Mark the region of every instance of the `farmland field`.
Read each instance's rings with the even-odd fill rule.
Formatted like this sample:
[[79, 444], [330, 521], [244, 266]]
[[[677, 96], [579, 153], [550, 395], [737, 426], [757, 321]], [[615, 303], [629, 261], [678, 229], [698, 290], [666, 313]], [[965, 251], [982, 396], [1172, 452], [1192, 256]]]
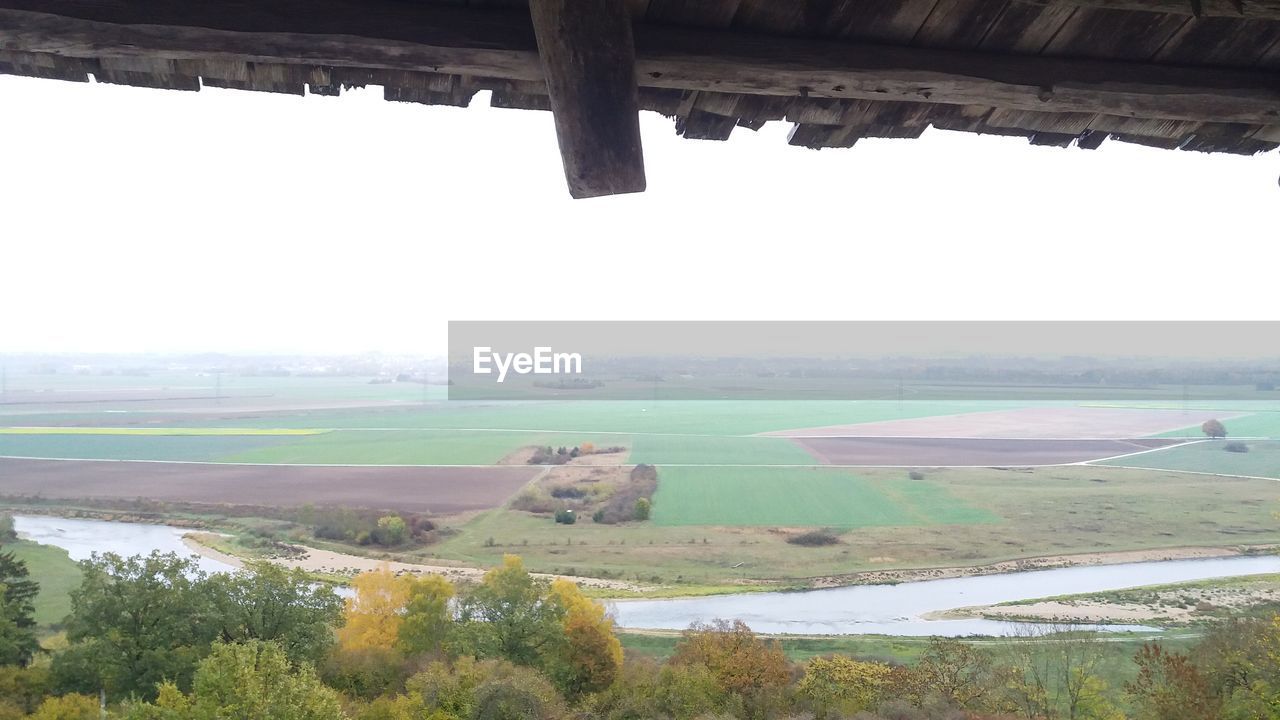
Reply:
[[1250, 451], [1246, 453], [1228, 452], [1224, 449], [1228, 441], [1209, 441], [1197, 442], [1142, 455], [1108, 461], [1103, 464], [1130, 467], [1139, 467], [1218, 474], [1263, 477], [1280, 479], [1280, 441], [1272, 440], [1256, 441], [1242, 441]]
[[663, 469], [658, 493], [654, 497], [654, 523], [661, 526], [705, 525], [806, 527], [817, 526], [845, 529], [868, 527], [965, 524], [998, 520], [991, 513], [968, 506], [951, 496], [944, 486], [928, 481], [872, 479], [844, 471], [798, 468], [700, 468], [680, 467]]
[[[1251, 437], [1280, 438], [1280, 411], [1261, 411], [1235, 418], [1227, 418], [1224, 414], [1223, 422], [1230, 436]], [[1178, 430], [1162, 434], [1161, 437], [1204, 437], [1198, 424]]]
[[770, 437], [728, 437], [673, 435], [637, 435], [632, 440], [631, 462], [655, 464], [732, 465], [811, 465], [820, 462], [796, 444], [786, 439]]
[[[1280, 501], [1277, 483], [1144, 470], [1068, 465], [1016, 470], [1019, 465], [1077, 461], [1141, 450], [1160, 440], [1133, 440], [1211, 416], [1223, 418], [1233, 435], [1262, 433], [1280, 406], [1191, 400], [1187, 405], [1106, 407], [1067, 402], [979, 401], [705, 401], [447, 402], [441, 386], [311, 378], [227, 378], [214, 390], [208, 378], [115, 378], [96, 390], [91, 378], [37, 378], [0, 402], [0, 455], [68, 460], [0, 460], [0, 494], [46, 502], [96, 498], [119, 504], [142, 500], [217, 505], [225, 503], [271, 507], [333, 504], [434, 513], [446, 530], [438, 542], [409, 550], [413, 556], [487, 566], [516, 551], [538, 570], [608, 575], [678, 585], [687, 593], [706, 587], [799, 584], [861, 571], [974, 565], [1028, 557], [1199, 544], [1216, 546], [1280, 542], [1271, 511]], [[651, 521], [597, 524], [587, 515], [571, 526], [507, 506], [543, 468], [524, 465], [519, 449], [531, 446], [574, 447], [589, 442], [598, 447], [623, 446], [628, 452], [590, 457], [574, 464], [651, 464], [659, 467]], [[1167, 461], [1170, 468], [1267, 476], [1275, 448], [1257, 442], [1249, 456], [1203, 455], [1197, 445], [1135, 456], [1133, 465]], [[796, 532], [825, 526], [841, 532], [839, 545], [802, 549], [785, 541]], [[925, 467], [924, 480], [911, 480], [905, 468], [836, 468], [824, 464]]]
[[820, 437], [794, 440], [815, 457], [833, 465], [870, 466], [1019, 466], [1060, 465], [1135, 453], [1178, 442], [1172, 439], [1149, 439], [1129, 440], [1107, 439], [961, 438], [883, 437]]
[[[590, 574], [681, 586], [691, 592], [705, 586], [803, 586], [856, 572], [906, 568], [963, 567], [1025, 558], [1194, 546], [1223, 547], [1280, 542], [1280, 532], [1272, 513], [1280, 502], [1280, 486], [1273, 481], [1224, 478], [1110, 467], [1066, 466], [1028, 470], [971, 468], [929, 470], [923, 483], [910, 481], [905, 470], [869, 469], [855, 471], [863, 481], [854, 497], [869, 504], [854, 509], [867, 524], [841, 533], [839, 545], [800, 548], [785, 541], [793, 533], [837, 519], [825, 507], [834, 495], [809, 503], [805, 517], [753, 504], [741, 490], [713, 468], [661, 468], [652, 522], [602, 526], [584, 518], [573, 526], [557, 525], [547, 518], [509, 509], [487, 511], [459, 526], [457, 534], [422, 551], [422, 558], [445, 558], [485, 567], [514, 552], [539, 571]], [[724, 492], [706, 501], [697, 487], [684, 488], [677, 484], [684, 473], [704, 474]], [[848, 470], [768, 468], [752, 470], [798, 481], [810, 473], [843, 476]], [[779, 503], [801, 504], [775, 490], [781, 483], [766, 491]], [[758, 525], [745, 513], [749, 510], [780, 524]], [[667, 524], [664, 514], [681, 522], [702, 524]], [[670, 507], [686, 500], [691, 507]]]
[[274, 466], [153, 462], [0, 459], [0, 493], [16, 496], [61, 499], [142, 499], [171, 502], [296, 507], [307, 505], [347, 506], [421, 512], [448, 512], [498, 506], [540, 471], [530, 466], [507, 466], [483, 468]]

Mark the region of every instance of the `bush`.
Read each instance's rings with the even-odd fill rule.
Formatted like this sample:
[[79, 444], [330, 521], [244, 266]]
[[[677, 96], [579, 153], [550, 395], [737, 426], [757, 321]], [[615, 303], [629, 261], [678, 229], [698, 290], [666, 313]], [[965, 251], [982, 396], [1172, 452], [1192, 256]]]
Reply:
[[525, 490], [510, 503], [513, 509], [536, 514], [554, 513], [561, 504], [544, 493], [531, 490]]
[[786, 541], [791, 544], [809, 547], [816, 547], [834, 545], [840, 542], [838, 534], [829, 529], [820, 529], [788, 537]]
[[395, 515], [388, 515], [378, 519], [376, 527], [372, 532], [373, 543], [384, 546], [395, 546], [404, 542], [407, 532], [407, 525], [403, 519]]
[[650, 518], [651, 510], [651, 501], [647, 498], [642, 497], [636, 500], [634, 507], [634, 519], [638, 521], [645, 521]]
[[1225, 444], [1223, 449], [1228, 452], [1237, 453], [1249, 453], [1249, 446], [1242, 442], [1229, 442]]
[[574, 511], [570, 509], [561, 509], [556, 511], [555, 516], [555, 523], [562, 524], [571, 525], [576, 522], [576, 515]]
[[653, 465], [639, 464], [632, 470], [626, 482], [620, 484], [598, 512], [592, 517], [597, 523], [611, 524], [641, 519], [637, 517], [637, 505], [641, 499], [651, 503], [649, 499], [657, 489], [657, 470]]
[[37, 709], [30, 717], [34, 720], [97, 720], [99, 716], [99, 700], [92, 696], [80, 694], [69, 694], [59, 697], [51, 697], [43, 701]]
[[411, 513], [397, 514], [386, 514], [371, 510], [336, 509], [306, 512], [300, 520], [305, 523], [314, 525], [313, 533], [316, 538], [363, 545], [374, 544], [385, 546], [399, 545], [410, 539], [419, 542], [429, 542], [435, 538], [436, 526], [428, 518]]
[[558, 486], [551, 489], [550, 493], [553, 498], [562, 499], [581, 499], [587, 496], [588, 492], [584, 488], [569, 486]]
[[537, 448], [527, 462], [527, 464], [538, 465], [560, 465], [569, 462], [572, 458], [567, 449], [562, 447], [558, 451], [548, 446]]
[[925, 476], [923, 472], [917, 471], [911, 471], [908, 478], [914, 481], [924, 480]]

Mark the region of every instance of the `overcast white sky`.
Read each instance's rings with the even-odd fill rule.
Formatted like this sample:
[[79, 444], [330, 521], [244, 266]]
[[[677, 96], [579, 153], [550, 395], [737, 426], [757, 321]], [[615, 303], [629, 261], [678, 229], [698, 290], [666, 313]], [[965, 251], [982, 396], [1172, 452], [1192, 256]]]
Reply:
[[851, 150], [810, 151], [786, 145], [787, 125], [775, 122], [756, 134], [740, 128], [727, 143], [678, 139], [670, 121], [647, 112], [642, 118], [649, 187], [645, 194], [579, 201], [567, 196], [550, 114], [488, 108], [485, 95], [466, 110], [383, 102], [380, 89], [308, 98], [209, 89], [190, 93], [0, 77], [0, 351], [441, 351], [449, 319], [1277, 319], [1277, 155], [1238, 157], [1159, 151], [1109, 142], [1096, 152], [1030, 147], [1024, 140], [932, 131], [917, 141], [864, 140]]

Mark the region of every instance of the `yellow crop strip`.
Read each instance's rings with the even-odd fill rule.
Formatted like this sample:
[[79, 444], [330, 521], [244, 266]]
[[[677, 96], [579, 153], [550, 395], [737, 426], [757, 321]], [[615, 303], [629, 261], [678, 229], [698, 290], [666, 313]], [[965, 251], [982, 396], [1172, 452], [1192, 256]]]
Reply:
[[95, 427], [0, 427], [0, 435], [90, 435], [175, 436], [301, 436], [318, 435], [331, 431], [327, 429], [273, 429], [251, 428], [179, 428]]

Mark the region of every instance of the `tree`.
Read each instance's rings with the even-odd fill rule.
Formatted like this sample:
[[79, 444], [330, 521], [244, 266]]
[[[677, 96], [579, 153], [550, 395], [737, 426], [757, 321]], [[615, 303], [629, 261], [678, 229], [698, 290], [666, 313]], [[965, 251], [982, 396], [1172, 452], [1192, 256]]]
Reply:
[[1224, 716], [1230, 718], [1273, 718], [1280, 707], [1280, 615], [1267, 618], [1237, 618], [1214, 626], [1195, 650], [1195, 665], [1204, 676], [1212, 694], [1223, 701]]
[[1203, 433], [1210, 438], [1217, 439], [1223, 438], [1227, 436], [1227, 431], [1223, 423], [1216, 419], [1209, 419], [1204, 422], [1201, 427]]
[[138, 695], [151, 698], [158, 684], [167, 679], [187, 688], [197, 663], [206, 654], [219, 629], [213, 619], [214, 605], [202, 586], [205, 576], [193, 559], [180, 558], [175, 554], [154, 552], [146, 557], [137, 556], [126, 559], [110, 552], [82, 562], [83, 578], [81, 586], [71, 594], [72, 612], [67, 625], [67, 638], [75, 647], [54, 657], [54, 673], [77, 681], [82, 685], [103, 687], [114, 696]]
[[709, 669], [723, 690], [730, 693], [747, 694], [763, 690], [779, 689], [787, 684], [790, 674], [789, 663], [779, 643], [758, 638], [742, 621], [717, 620], [710, 624], [695, 624], [683, 633], [671, 659], [672, 664], [700, 665]]
[[398, 643], [400, 628], [403, 621], [403, 611], [409, 599], [409, 578], [397, 576], [384, 566], [380, 569], [363, 573], [355, 577], [351, 583], [356, 595], [347, 599], [344, 613], [345, 623], [338, 633], [338, 642], [343, 650], [394, 649]]
[[398, 636], [399, 647], [405, 653], [411, 655], [441, 652], [446, 644], [453, 626], [453, 614], [450, 603], [455, 594], [455, 588], [449, 580], [435, 574], [409, 581], [407, 599]]
[[517, 664], [537, 666], [563, 637], [561, 623], [563, 611], [557, 604], [544, 601], [547, 593], [547, 582], [533, 577], [526, 571], [520, 557], [506, 554], [501, 565], [487, 572], [480, 584], [462, 599], [459, 606], [459, 649], [480, 658], [503, 658]]
[[319, 663], [333, 644], [333, 629], [341, 622], [343, 603], [331, 588], [317, 584], [300, 569], [288, 570], [272, 563], [263, 561], [248, 564], [242, 572], [213, 574], [206, 582], [206, 590], [214, 605], [215, 615], [220, 626], [219, 637], [225, 642], [261, 640], [278, 642], [292, 662]]
[[613, 682], [623, 661], [623, 651], [621, 643], [614, 633], [612, 619], [607, 616], [604, 606], [586, 597], [575, 583], [559, 578], [551, 584], [550, 601], [561, 608], [564, 642], [558, 644], [556, 653], [547, 660], [549, 673], [565, 693], [572, 698], [605, 689]]
[[563, 702], [553, 686], [540, 674], [531, 668], [518, 666], [508, 662], [492, 661], [485, 666], [485, 680], [475, 688], [474, 720], [551, 720], [564, 716]]
[[[11, 665], [0, 667], [0, 709], [12, 709], [15, 717], [22, 717], [34, 711], [41, 701], [50, 691], [50, 675], [47, 668], [38, 666], [20, 667]], [[0, 718], [7, 718], [3, 711], [0, 711]], [[10, 708], [4, 708], [7, 702]]]
[[216, 643], [195, 674], [191, 694], [185, 695], [169, 682], [163, 686], [155, 703], [130, 707], [125, 720], [248, 720], [260, 718], [274, 720], [339, 720], [345, 717], [337, 693], [321, 683], [310, 665], [291, 666], [284, 650], [276, 643], [254, 640], [244, 643]]
[[30, 716], [30, 720], [98, 720], [100, 713], [99, 702], [97, 698], [81, 694], [69, 694], [58, 697], [51, 697], [43, 701], [34, 713]]
[[1211, 692], [1207, 680], [1185, 654], [1167, 652], [1157, 643], [1145, 643], [1133, 659], [1140, 669], [1136, 678], [1126, 686], [1134, 711], [1133, 720], [1215, 720], [1220, 717], [1220, 702]]
[[1006, 698], [1027, 718], [1060, 717], [1070, 720], [1096, 720], [1114, 715], [1115, 711], [1101, 694], [1105, 687], [1101, 674], [1101, 665], [1105, 657], [1105, 641], [1092, 632], [1078, 630], [1068, 625], [1043, 628], [1030, 627], [1019, 634], [1021, 638], [1004, 646], [1008, 657], [1005, 686]]
[[549, 681], [534, 669], [515, 665], [500, 659], [478, 661], [468, 657], [461, 657], [451, 665], [440, 661], [430, 663], [426, 669], [409, 679], [406, 684], [410, 696], [418, 699], [421, 711], [413, 716], [443, 720], [467, 719], [482, 720], [548, 720], [565, 717], [563, 701]]
[[394, 546], [403, 543], [407, 535], [407, 524], [402, 518], [396, 515], [388, 515], [378, 519], [373, 535], [376, 543], [385, 546]]
[[803, 677], [797, 687], [798, 692], [812, 705], [816, 717], [820, 720], [829, 716], [846, 717], [870, 710], [877, 706], [892, 673], [892, 668], [884, 663], [859, 661], [843, 656], [835, 656], [827, 658], [815, 658], [806, 665]]
[[993, 668], [989, 657], [967, 643], [952, 639], [934, 637], [931, 641], [915, 667], [911, 668], [905, 678], [907, 686], [900, 690], [917, 706], [925, 705], [933, 698], [957, 708], [972, 710], [981, 708], [993, 686]]
[[10, 551], [0, 551], [0, 665], [27, 665], [40, 647], [36, 638], [36, 622], [34, 618], [34, 601], [39, 591], [39, 584], [29, 579], [27, 565]]

